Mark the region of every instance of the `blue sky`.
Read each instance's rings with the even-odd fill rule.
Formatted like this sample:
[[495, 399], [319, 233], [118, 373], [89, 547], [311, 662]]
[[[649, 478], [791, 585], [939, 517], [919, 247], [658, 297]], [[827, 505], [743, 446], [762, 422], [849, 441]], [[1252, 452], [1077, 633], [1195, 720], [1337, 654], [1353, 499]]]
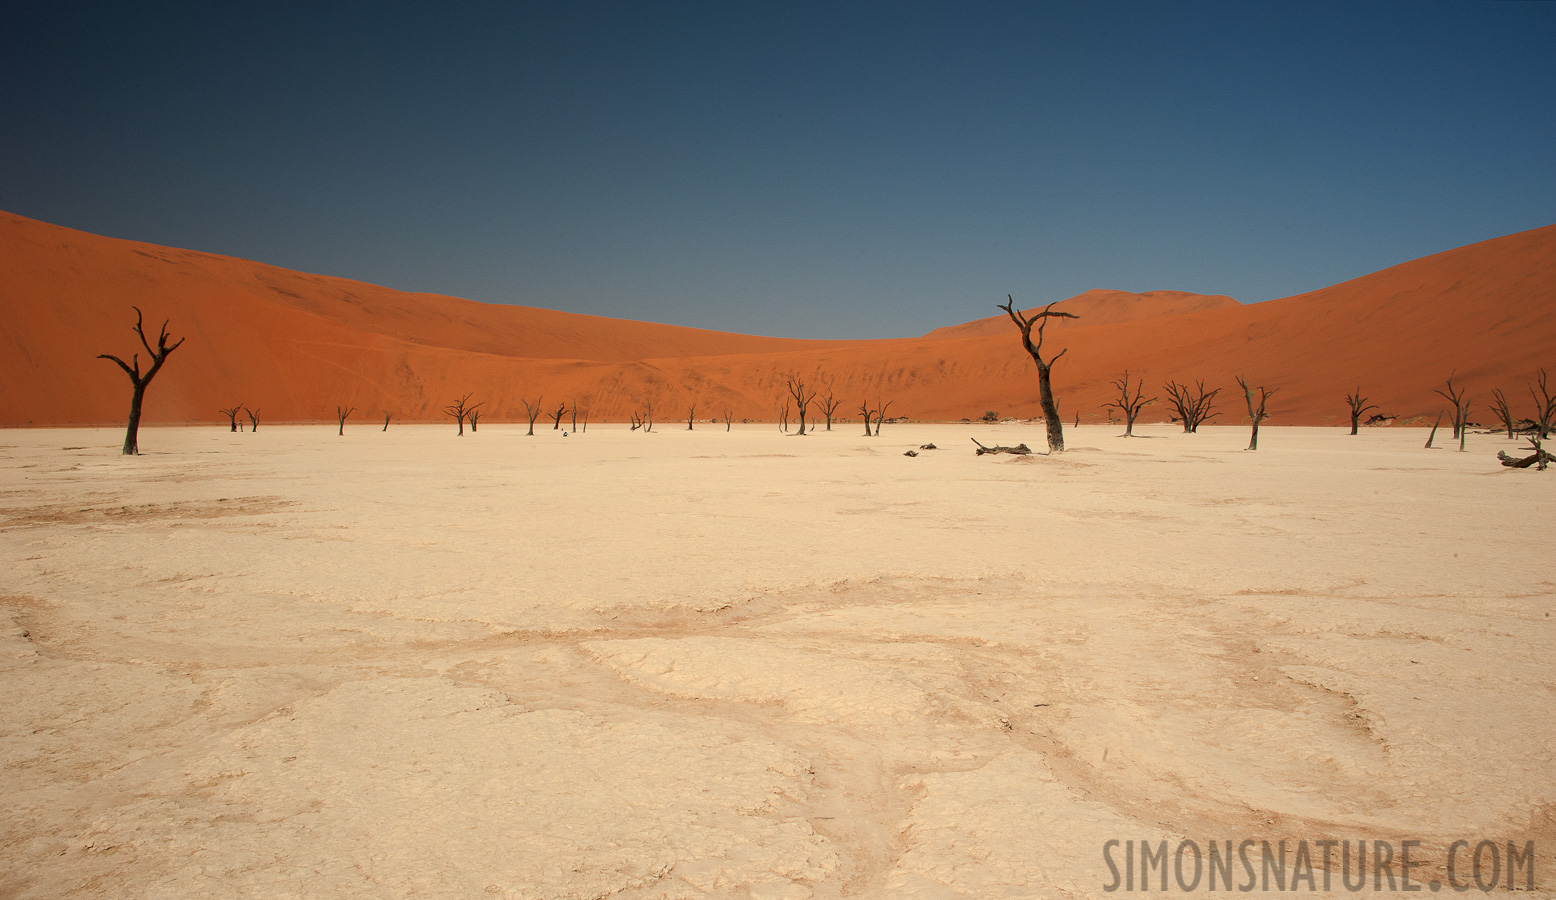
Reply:
[[1032, 306], [1094, 288], [1220, 292], [1251, 303], [1318, 288], [1431, 253], [1556, 221], [1556, 3], [743, 4], [739, 3], [365, 4], [59, 4], [7, 4], [0, 19], [0, 209], [97, 233], [210, 251], [405, 289], [733, 331], [800, 337], [899, 337], [990, 314], [1007, 293]]

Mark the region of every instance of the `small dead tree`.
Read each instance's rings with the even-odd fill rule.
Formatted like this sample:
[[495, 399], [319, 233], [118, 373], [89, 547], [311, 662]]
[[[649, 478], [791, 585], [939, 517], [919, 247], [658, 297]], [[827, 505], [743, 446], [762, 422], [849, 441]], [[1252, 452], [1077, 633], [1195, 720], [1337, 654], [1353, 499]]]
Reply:
[[[1537, 436], [1542, 440], [1548, 439], [1553, 424], [1556, 420], [1556, 397], [1552, 396], [1547, 384], [1547, 375], [1543, 368], [1538, 371], [1536, 383], [1529, 386], [1530, 392], [1535, 401], [1537, 415], [1535, 421]], [[1535, 392], [1538, 385], [1538, 393]]]
[[[1126, 426], [1125, 437], [1132, 437], [1133, 426], [1139, 413], [1144, 406], [1154, 403], [1159, 398], [1153, 397], [1148, 400], [1143, 397], [1143, 377], [1131, 390], [1129, 373], [1127, 369], [1121, 378], [1110, 382], [1119, 391], [1118, 398], [1105, 404], [1105, 407], [1117, 408], [1124, 415]], [[985, 420], [990, 418], [986, 413]]]
[[563, 402], [555, 412], [549, 414], [554, 423], [553, 430], [560, 430], [560, 420], [567, 410], [567, 406]]
[[578, 433], [578, 411], [576, 401], [571, 402], [571, 429], [572, 433]]
[[645, 434], [651, 432], [653, 426], [652, 407], [652, 401], [645, 403], [645, 408], [641, 419], [642, 429]]
[[1456, 389], [1453, 383], [1455, 375], [1451, 375], [1447, 380], [1446, 389], [1435, 389], [1437, 393], [1450, 401], [1454, 412], [1452, 436], [1456, 439], [1460, 437], [1461, 431], [1467, 422], [1469, 403], [1462, 388]]
[[472, 407], [469, 412], [468, 416], [472, 433], [476, 433], [478, 429], [478, 422], [481, 412], [478, 408]]
[[[469, 405], [470, 394], [466, 394], [453, 403], [443, 408], [446, 414], [455, 418], [458, 423], [458, 436], [464, 436], [464, 424], [467, 418], [471, 416], [480, 404]], [[476, 429], [472, 420], [472, 432]]]
[[723, 410], [722, 417], [726, 424], [726, 433], [732, 430], [732, 423], [733, 413], [732, 409], [726, 406]]
[[260, 410], [254, 409], [250, 409], [245, 406], [244, 411], [250, 422], [250, 433], [257, 432], [257, 428], [259, 419], [258, 414]]
[[1441, 410], [1430, 432], [1427, 440], [1425, 444], [1426, 449], [1432, 449], [1436, 433], [1440, 425], [1444, 413]]
[[693, 404], [689, 406], [687, 422], [688, 422], [688, 430], [694, 430], [693, 426], [695, 414], [696, 406], [697, 405]]
[[1514, 419], [1508, 401], [1500, 388], [1493, 390], [1493, 400], [1491, 404], [1492, 411], [1505, 430], [1508, 439], [1514, 439]]
[[237, 419], [238, 414], [243, 410], [242, 404], [229, 408], [220, 409], [219, 412], [229, 417], [230, 431], [234, 433], [239, 432], [239, 425]]
[[132, 362], [128, 364], [118, 357], [110, 354], [99, 354], [97, 358], [111, 360], [120, 366], [132, 381], [133, 388], [125, 441], [122, 450], [123, 455], [138, 455], [138, 430], [146, 388], [165, 362], [166, 358], [187, 339], [182, 337], [175, 344], [168, 345], [167, 319], [162, 325], [155, 349], [149, 343], [144, 332], [142, 314], [140, 308], [132, 306], [137, 314], [137, 321], [133, 328], [150, 357], [151, 363], [145, 374], [141, 373], [138, 360], [138, 352], [132, 355]]
[[1252, 427], [1251, 439], [1247, 450], [1257, 450], [1258, 433], [1260, 422], [1267, 416], [1266, 409], [1267, 399], [1279, 390], [1269, 390], [1262, 386], [1257, 387], [1260, 395], [1257, 406], [1254, 405], [1253, 390], [1241, 376], [1236, 376], [1236, 380], [1244, 392]]
[[543, 410], [541, 404], [542, 398], [538, 398], [533, 404], [526, 399], [521, 398], [521, 402], [525, 405], [528, 422], [528, 429], [527, 436], [533, 436], [534, 423]]
[[781, 410], [779, 422], [779, 427], [782, 432], [787, 434], [789, 431], [789, 425], [790, 399], [785, 399], [784, 404]]
[[882, 424], [886, 416], [886, 413], [893, 401], [882, 402], [878, 397], [877, 406], [875, 412], [875, 435], [879, 436]]
[[831, 432], [833, 422], [837, 415], [837, 410], [841, 405], [842, 401], [836, 397], [831, 385], [827, 385], [825, 394], [818, 396], [816, 400], [817, 408], [824, 417], [827, 431]]
[[384, 424], [382, 430], [384, 432], [386, 432], [390, 422], [392, 415], [389, 411], [385, 411], [384, 416]]
[[1378, 409], [1377, 405], [1367, 403], [1368, 398], [1361, 396], [1359, 387], [1354, 391], [1347, 394], [1346, 401], [1350, 409], [1351, 429], [1350, 434], [1356, 436], [1359, 432], [1360, 417], [1369, 409]]
[[1203, 380], [1199, 380], [1193, 387], [1170, 380], [1163, 388], [1170, 398], [1170, 402], [1177, 412], [1176, 419], [1181, 422], [1185, 433], [1197, 433], [1198, 427], [1210, 418], [1219, 414], [1213, 410], [1213, 400], [1220, 388], [1206, 391]]
[[867, 401], [864, 401], [861, 405], [861, 414], [863, 419], [865, 431], [863, 436], [872, 436], [872, 419], [873, 413]]
[[808, 390], [802, 380], [797, 375], [787, 379], [786, 388], [797, 409], [799, 424], [797, 436], [802, 436], [806, 434], [806, 415], [809, 405], [816, 399], [814, 390]]
[[345, 407], [337, 406], [338, 431], [338, 435], [343, 436], [343, 431], [344, 423], [349, 416], [354, 411], [355, 407]]
[[[1076, 314], [1053, 311], [1054, 303], [1050, 303], [1039, 313], [1025, 313], [1015, 310], [1012, 296], [1007, 294], [1008, 304], [997, 306], [1006, 312], [1021, 331], [1022, 344], [1037, 366], [1039, 374], [1039, 399], [1044, 416], [1050, 453], [1064, 451], [1063, 431], [1051, 385], [1051, 367], [1067, 352], [1067, 348], [1047, 359], [1042, 356], [1042, 347], [1046, 326], [1050, 318], [1079, 318]], [[1033, 340], [1034, 325], [1036, 325], [1036, 341]]]

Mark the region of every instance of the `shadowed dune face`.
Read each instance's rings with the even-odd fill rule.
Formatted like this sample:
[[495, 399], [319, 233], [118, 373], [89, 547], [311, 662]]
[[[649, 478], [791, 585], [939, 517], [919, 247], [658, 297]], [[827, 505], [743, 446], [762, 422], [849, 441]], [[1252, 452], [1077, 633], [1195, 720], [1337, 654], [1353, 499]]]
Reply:
[[[588, 408], [592, 421], [619, 420], [651, 403], [659, 421], [720, 415], [771, 421], [783, 404], [785, 378], [793, 373], [833, 389], [847, 414], [868, 398], [892, 400], [891, 414], [927, 420], [1037, 415], [1035, 372], [1008, 321], [994, 316], [936, 330], [922, 338], [855, 341], [790, 340], [733, 334], [417, 294], [208, 254], [100, 237], [0, 213], [0, 293], [8, 302], [0, 336], [0, 425], [114, 424], [128, 408], [124, 374], [95, 355], [135, 351], [132, 304], [143, 309], [150, 329], [168, 318], [173, 336], [189, 338], [150, 387], [145, 414], [148, 423], [217, 421], [219, 408], [242, 403], [259, 410], [262, 421], [329, 420], [338, 404], [358, 408], [357, 419], [439, 420], [444, 406], [468, 392], [485, 403], [483, 422], [520, 420], [526, 397]], [[1549, 359], [1556, 333], [1556, 225], [1426, 257], [1312, 293], [1245, 307], [1228, 297], [1173, 292], [1088, 291], [1057, 306], [1082, 316], [1049, 329], [1050, 346], [1069, 349], [1053, 374], [1063, 416], [1106, 422], [1112, 381], [1126, 369], [1145, 379], [1149, 397], [1167, 380], [1201, 380], [1222, 390], [1218, 423], [1236, 423], [1246, 416], [1233, 376], [1279, 389], [1269, 408], [1274, 424], [1320, 424], [1345, 421], [1344, 393], [1358, 386], [1386, 415], [1433, 417], [1443, 404], [1433, 392], [1451, 372], [1470, 393], [1473, 420], [1488, 421], [1485, 402], [1499, 386], [1519, 405], [1524, 383]], [[1165, 421], [1164, 406], [1147, 407], [1142, 422]]]

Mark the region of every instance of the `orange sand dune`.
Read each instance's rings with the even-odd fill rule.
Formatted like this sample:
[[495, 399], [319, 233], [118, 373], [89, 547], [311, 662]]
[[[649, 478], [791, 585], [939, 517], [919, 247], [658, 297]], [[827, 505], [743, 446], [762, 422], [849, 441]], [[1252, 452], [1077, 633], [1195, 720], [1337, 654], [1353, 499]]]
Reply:
[[[483, 402], [487, 422], [521, 419], [524, 399], [586, 406], [593, 421], [620, 420], [651, 403], [660, 422], [732, 412], [736, 419], [775, 419], [789, 374], [830, 385], [848, 414], [867, 398], [891, 400], [890, 414], [925, 419], [1037, 414], [1035, 369], [1020, 348], [1013, 326], [997, 316], [937, 330], [922, 338], [866, 341], [802, 341], [748, 336], [415, 294], [218, 256], [100, 237], [0, 213], [0, 291], [8, 312], [0, 328], [0, 425], [112, 424], [123, 420], [130, 388], [122, 372], [95, 354], [135, 351], [130, 304], [141, 306], [152, 329], [165, 318], [173, 335], [188, 337], [148, 392], [146, 422], [215, 422], [217, 408], [245, 402], [269, 422], [331, 419], [338, 404], [359, 409], [353, 419], [437, 420], [443, 406], [467, 392]], [[1431, 392], [1453, 371], [1475, 401], [1472, 417], [1483, 422], [1492, 387], [1506, 390], [1520, 415], [1528, 415], [1525, 383], [1541, 365], [1556, 370], [1556, 225], [1429, 256], [1309, 294], [1248, 306], [1226, 298], [1171, 292], [1090, 291], [1060, 304], [1083, 318], [1059, 321], [1047, 332], [1052, 347], [1069, 349], [1054, 371], [1064, 417], [1101, 422], [1112, 379], [1127, 369], [1147, 379], [1148, 396], [1167, 379], [1201, 379], [1222, 390], [1221, 423], [1244, 418], [1233, 375], [1280, 390], [1269, 406], [1275, 424], [1320, 424], [1345, 420], [1344, 393], [1358, 386], [1389, 415], [1434, 416], [1444, 403]], [[1161, 422], [1166, 412], [1157, 404], [1144, 419]]]

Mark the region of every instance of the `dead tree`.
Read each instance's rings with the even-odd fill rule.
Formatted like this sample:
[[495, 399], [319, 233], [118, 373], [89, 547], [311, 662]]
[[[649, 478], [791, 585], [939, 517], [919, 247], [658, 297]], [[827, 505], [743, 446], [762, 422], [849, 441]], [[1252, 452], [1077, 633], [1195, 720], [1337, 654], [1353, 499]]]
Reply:
[[1514, 439], [1514, 422], [1511, 410], [1505, 394], [1499, 388], [1493, 390], [1493, 400], [1491, 404], [1492, 411], [1505, 430], [1508, 439]]
[[733, 413], [732, 409], [726, 406], [723, 410], [722, 417], [726, 424], [726, 432], [729, 432], [732, 428], [732, 419]]
[[692, 404], [689, 408], [688, 413], [688, 430], [694, 430], [693, 427], [696, 405]]
[[[1041, 312], [1028, 314], [1015, 310], [1013, 298], [1007, 294], [1008, 303], [997, 307], [1004, 310], [1021, 331], [1022, 344], [1037, 365], [1039, 376], [1039, 399], [1045, 420], [1050, 453], [1064, 451], [1063, 431], [1051, 385], [1051, 367], [1067, 352], [1066, 348], [1045, 361], [1041, 351], [1046, 327], [1050, 318], [1079, 318], [1076, 314], [1052, 311], [1053, 303], [1048, 304]], [[1035, 343], [1032, 336], [1034, 324], [1037, 334]]]
[[1351, 427], [1350, 435], [1355, 435], [1359, 434], [1359, 423], [1361, 415], [1367, 410], [1380, 408], [1367, 402], [1368, 398], [1361, 396], [1359, 387], [1354, 391], [1346, 395], [1346, 401], [1350, 409]]
[[1542, 444], [1542, 439], [1537, 435], [1530, 435], [1529, 440], [1534, 454], [1522, 458], [1512, 457], [1504, 451], [1498, 451], [1497, 456], [1503, 466], [1515, 468], [1527, 468], [1533, 466], [1540, 470], [1546, 469], [1549, 462], [1556, 462], [1556, 456], [1544, 450]]
[[886, 412], [893, 401], [887, 401], [883, 404], [878, 397], [877, 406], [875, 412], [875, 435], [879, 436], [882, 424], [886, 416]]
[[354, 407], [345, 407], [337, 406], [337, 416], [339, 429], [337, 434], [343, 437], [343, 429], [344, 423], [349, 415], [354, 411]]
[[1447, 381], [1446, 390], [1438, 388], [1435, 392], [1449, 400], [1453, 407], [1454, 412], [1453, 427], [1453, 437], [1457, 439], [1466, 423], [1469, 409], [1469, 401], [1464, 397], [1465, 391], [1461, 388], [1456, 390], [1453, 383], [1454, 375], [1450, 375]]
[[652, 411], [652, 403], [650, 401], [645, 404], [645, 409], [641, 421], [644, 434], [651, 432], [653, 424]]
[[553, 430], [560, 430], [560, 418], [566, 413], [567, 408], [565, 403], [560, 405], [555, 412], [549, 414], [554, 423]]
[[789, 422], [790, 400], [785, 398], [784, 404], [781, 410], [779, 425], [782, 432], [787, 434], [789, 430]]
[[1426, 449], [1432, 448], [1436, 433], [1440, 425], [1443, 414], [1441, 410], [1429, 434], [1428, 439], [1425, 444]]
[[830, 432], [832, 424], [842, 401], [835, 396], [832, 387], [828, 385], [824, 396], [818, 396], [816, 402], [818, 409], [825, 418], [826, 430]]
[[[586, 432], [587, 429], [589, 410], [585, 407], [582, 428], [582, 432]], [[575, 424], [575, 428], [577, 427]], [[576, 415], [576, 408], [575, 413]]]
[[810, 404], [815, 400], [815, 390], [808, 391], [802, 380], [797, 377], [790, 377], [787, 381], [786, 386], [789, 394], [792, 398], [798, 411], [799, 425], [797, 436], [802, 436], [806, 434], [806, 413]]
[[167, 319], [160, 329], [156, 349], [149, 344], [143, 329], [142, 314], [138, 307], [131, 306], [137, 312], [137, 320], [134, 329], [151, 359], [150, 368], [142, 375], [138, 360], [138, 352], [132, 355], [132, 362], [128, 364], [118, 357], [110, 354], [99, 354], [97, 358], [111, 360], [120, 366], [130, 378], [133, 388], [125, 441], [122, 450], [123, 455], [138, 455], [138, 430], [146, 388], [164, 363], [168, 355], [179, 347], [187, 338], [181, 338], [174, 344], [168, 346]]
[[250, 422], [250, 433], [257, 432], [259, 410], [255, 409], [250, 409], [245, 406], [244, 411]]
[[1549, 439], [1552, 423], [1556, 421], [1556, 399], [1552, 395], [1547, 385], [1546, 371], [1542, 367], [1537, 374], [1538, 395], [1536, 391], [1536, 385], [1529, 385], [1530, 392], [1535, 401], [1537, 414], [1535, 424], [1537, 435], [1541, 440]]
[[1244, 393], [1252, 426], [1251, 440], [1247, 450], [1257, 450], [1258, 433], [1260, 422], [1267, 416], [1266, 409], [1267, 399], [1279, 390], [1269, 390], [1260, 385], [1257, 389], [1261, 395], [1256, 408], [1253, 398], [1253, 390], [1240, 375], [1236, 379]]
[[481, 412], [478, 408], [472, 407], [469, 412], [468, 416], [472, 433], [476, 433], [478, 429], [478, 422]]
[[864, 436], [872, 436], [871, 426], [873, 414], [867, 400], [861, 404], [861, 413], [865, 426]]
[[[1118, 408], [1125, 417], [1126, 427], [1125, 437], [1132, 437], [1132, 429], [1140, 410], [1146, 405], [1156, 402], [1157, 398], [1143, 399], [1143, 378], [1136, 383], [1131, 394], [1129, 374], [1127, 369], [1122, 377], [1110, 383], [1119, 390], [1118, 398], [1105, 404], [1105, 407]], [[989, 420], [989, 414], [985, 414], [985, 420]]]
[[532, 404], [526, 399], [521, 398], [521, 402], [525, 405], [529, 428], [526, 436], [533, 436], [534, 423], [542, 411], [541, 402], [543, 398], [539, 398]]
[[385, 411], [384, 416], [384, 423], [382, 431], [386, 432], [390, 422], [392, 414], [388, 411]]
[[571, 429], [572, 433], [578, 433], [578, 411], [576, 401], [571, 404]]
[[1177, 413], [1177, 420], [1181, 422], [1185, 433], [1196, 433], [1199, 426], [1209, 419], [1219, 414], [1213, 410], [1213, 399], [1220, 389], [1205, 390], [1203, 380], [1198, 380], [1193, 388], [1170, 380], [1164, 387]]
[[[444, 408], [445, 413], [455, 418], [458, 423], [458, 436], [462, 436], [464, 432], [464, 425], [466, 418], [471, 416], [480, 404], [469, 405], [470, 394], [465, 394], [454, 403], [449, 405]], [[472, 420], [472, 432], [476, 426]]]
[[230, 431], [234, 433], [239, 432], [239, 427], [237, 419], [238, 414], [243, 411], [243, 406], [240, 404], [230, 408], [219, 409], [219, 412], [229, 417]]

